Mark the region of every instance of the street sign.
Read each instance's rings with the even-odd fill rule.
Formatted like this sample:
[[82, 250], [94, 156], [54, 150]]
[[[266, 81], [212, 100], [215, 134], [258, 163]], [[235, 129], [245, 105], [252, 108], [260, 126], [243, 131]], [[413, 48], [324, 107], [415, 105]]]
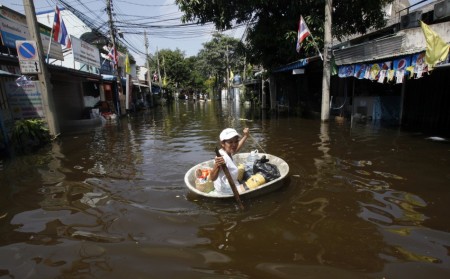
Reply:
[[16, 43], [16, 47], [18, 55], [20, 66], [21, 72], [24, 74], [33, 74], [42, 73], [39, 65], [39, 60], [40, 60], [35, 41], [21, 41], [17, 40]]
[[32, 61], [39, 61], [39, 58], [35, 41], [16, 41], [16, 47], [19, 59], [19, 60]]
[[20, 69], [22, 74], [36, 74], [41, 73], [41, 70], [38, 61], [19, 61], [20, 65]]

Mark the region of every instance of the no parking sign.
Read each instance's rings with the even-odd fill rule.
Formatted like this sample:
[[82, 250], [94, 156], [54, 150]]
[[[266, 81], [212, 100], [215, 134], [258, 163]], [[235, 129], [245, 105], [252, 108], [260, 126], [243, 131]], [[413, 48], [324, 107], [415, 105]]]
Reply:
[[20, 66], [21, 72], [24, 74], [35, 74], [41, 72], [39, 65], [39, 54], [37, 50], [36, 43], [35, 41], [16, 41], [16, 47], [18, 55]]

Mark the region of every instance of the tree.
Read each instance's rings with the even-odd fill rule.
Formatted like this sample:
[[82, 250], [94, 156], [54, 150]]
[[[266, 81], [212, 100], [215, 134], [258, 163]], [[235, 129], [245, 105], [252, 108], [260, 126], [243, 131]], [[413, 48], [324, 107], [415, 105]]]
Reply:
[[185, 59], [185, 55], [182, 51], [177, 48], [176, 50], [165, 49], [159, 50], [157, 54], [154, 55], [150, 63], [150, 67], [152, 71], [158, 73], [158, 63], [157, 59], [159, 59], [159, 63], [161, 78], [161, 82], [165, 77], [168, 87], [172, 88], [176, 87], [180, 88], [187, 87], [189, 82], [191, 79], [191, 70], [188, 65]]
[[199, 91], [204, 91], [206, 88], [204, 84], [204, 83], [207, 78], [207, 76], [203, 75], [201, 72], [201, 68], [198, 57], [197, 56], [193, 56], [186, 59], [186, 62], [190, 71], [190, 79], [188, 82], [188, 86], [194, 90]]
[[159, 63], [162, 85], [172, 90], [176, 88], [188, 90], [202, 91], [206, 89], [204, 83], [208, 76], [203, 73], [202, 69], [204, 69], [203, 62], [199, 60], [197, 56], [194, 56], [186, 58], [184, 52], [183, 52], [177, 48], [176, 50], [164, 49], [155, 54], [150, 62], [150, 67], [152, 71], [158, 73], [158, 60], [159, 58]]
[[[227, 65], [229, 69], [235, 73], [242, 72], [244, 68], [244, 57], [242, 49], [243, 49], [242, 45], [239, 40], [219, 33], [214, 33], [211, 41], [203, 44], [203, 49], [201, 49], [198, 55], [197, 68], [200, 73], [207, 79], [209, 79], [209, 85], [211, 80], [218, 81], [223, 81], [227, 74]], [[215, 90], [219, 90], [220, 84], [216, 83], [215, 86]]]
[[[303, 47], [304, 51], [300, 56], [295, 50], [297, 28], [300, 15], [304, 17], [310, 30], [316, 39], [320, 49], [323, 49], [324, 13], [325, 0], [300, 0], [296, 1], [284, 0], [269, 1], [265, 0], [253, 0], [243, 1], [239, 0], [217, 1], [207, 1], [175, 0], [178, 6], [184, 14], [182, 18], [185, 22], [191, 21], [203, 24], [209, 22], [213, 22], [218, 30], [231, 29], [233, 25], [248, 24], [248, 32], [246, 49], [248, 62], [255, 64], [261, 64], [266, 68], [272, 68], [313, 54], [316, 50], [310, 46]], [[333, 37], [339, 39], [344, 36], [359, 33], [364, 34], [370, 27], [379, 28], [385, 25], [383, 7], [394, 0], [335, 0], [333, 7]]]

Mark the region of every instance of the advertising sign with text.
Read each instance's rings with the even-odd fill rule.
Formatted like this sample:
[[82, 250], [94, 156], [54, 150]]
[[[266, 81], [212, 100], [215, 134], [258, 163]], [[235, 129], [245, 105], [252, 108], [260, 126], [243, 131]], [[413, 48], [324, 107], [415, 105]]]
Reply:
[[[0, 5], [0, 29], [1, 39], [4, 46], [12, 48], [16, 48], [16, 40], [30, 40], [31, 38], [28, 28], [25, 16], [21, 14]], [[43, 25], [39, 23], [39, 29], [41, 37], [43, 49], [44, 53], [47, 54], [48, 47], [50, 40], [50, 36], [51, 28]], [[64, 57], [62, 51], [62, 47], [59, 43], [52, 41], [50, 49], [50, 57], [63, 61]]]

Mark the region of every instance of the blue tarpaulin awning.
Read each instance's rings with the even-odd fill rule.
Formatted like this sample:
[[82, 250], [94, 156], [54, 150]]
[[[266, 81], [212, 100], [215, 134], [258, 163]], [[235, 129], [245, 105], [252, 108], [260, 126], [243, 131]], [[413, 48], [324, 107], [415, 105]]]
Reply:
[[301, 68], [307, 66], [309, 62], [309, 58], [304, 58], [306, 59], [301, 59], [297, 61], [287, 64], [276, 69], [272, 72], [283, 72]]
[[281, 66], [277, 68], [272, 72], [276, 73], [290, 71], [296, 69], [304, 68], [311, 63], [315, 61], [322, 60], [321, 56], [317, 55], [316, 56], [312, 56], [295, 61], [285, 65]]

